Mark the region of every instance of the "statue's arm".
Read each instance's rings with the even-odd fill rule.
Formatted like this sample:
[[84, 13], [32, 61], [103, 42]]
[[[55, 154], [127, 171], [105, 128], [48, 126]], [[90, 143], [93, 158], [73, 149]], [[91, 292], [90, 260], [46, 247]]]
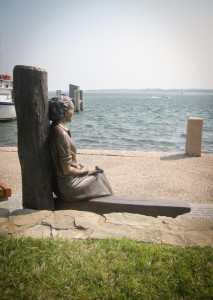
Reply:
[[89, 168], [87, 167], [83, 167], [79, 165], [73, 165], [69, 163], [70, 164], [62, 164], [62, 171], [64, 175], [72, 175], [74, 176], [85, 175], [89, 172]]

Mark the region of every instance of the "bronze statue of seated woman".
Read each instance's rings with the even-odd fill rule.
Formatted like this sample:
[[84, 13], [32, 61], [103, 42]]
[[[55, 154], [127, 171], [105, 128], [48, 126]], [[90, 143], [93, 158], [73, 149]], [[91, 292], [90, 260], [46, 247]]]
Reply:
[[49, 100], [49, 117], [52, 122], [50, 128], [50, 146], [53, 174], [53, 190], [56, 196], [62, 201], [71, 202], [84, 200], [88, 200], [93, 198], [112, 195], [112, 189], [105, 175], [103, 170], [98, 167], [90, 171], [88, 167], [83, 166], [77, 162], [76, 153], [77, 151], [76, 146], [73, 141], [69, 130], [64, 123], [71, 122], [74, 109], [73, 103], [70, 98], [63, 96], [54, 97]]

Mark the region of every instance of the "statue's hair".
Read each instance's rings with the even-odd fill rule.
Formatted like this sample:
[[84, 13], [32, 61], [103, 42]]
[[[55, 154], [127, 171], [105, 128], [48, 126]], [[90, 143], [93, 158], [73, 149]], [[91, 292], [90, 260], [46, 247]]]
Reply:
[[49, 99], [49, 119], [52, 121], [56, 121], [60, 120], [64, 117], [66, 113], [69, 109], [71, 107], [73, 107], [72, 99], [68, 97], [64, 96], [59, 96]]

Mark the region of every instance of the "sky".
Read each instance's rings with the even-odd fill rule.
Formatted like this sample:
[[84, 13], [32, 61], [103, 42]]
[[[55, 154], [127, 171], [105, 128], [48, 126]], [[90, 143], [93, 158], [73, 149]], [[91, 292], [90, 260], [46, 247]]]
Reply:
[[52, 91], [59, 89], [67, 91], [70, 83], [80, 86], [82, 90], [99, 89], [113, 89], [178, 88], [183, 89], [190, 88], [213, 89], [213, 0], [6, 0], [0, 0], [0, 72], [12, 75], [14, 66], [19, 65], [25, 65], [45, 69], [48, 73], [48, 89]]

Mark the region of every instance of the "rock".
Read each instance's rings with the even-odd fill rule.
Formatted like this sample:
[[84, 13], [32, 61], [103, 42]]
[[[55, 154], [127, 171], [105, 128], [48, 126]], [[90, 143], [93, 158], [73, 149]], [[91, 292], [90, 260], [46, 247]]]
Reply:
[[191, 246], [198, 246], [202, 247], [209, 246], [213, 246], [213, 220], [188, 219], [188, 215], [186, 218], [152, 217], [139, 214], [123, 213], [110, 213], [103, 216], [91, 212], [72, 210], [65, 210], [52, 212], [46, 210], [40, 211], [21, 209], [14, 211], [10, 214], [7, 209], [0, 209], [0, 235], [9, 234], [13, 236], [17, 236], [37, 238], [56, 238], [79, 239], [94, 239], [117, 238], [127, 237], [141, 242], [156, 243], [163, 243], [172, 245]]

